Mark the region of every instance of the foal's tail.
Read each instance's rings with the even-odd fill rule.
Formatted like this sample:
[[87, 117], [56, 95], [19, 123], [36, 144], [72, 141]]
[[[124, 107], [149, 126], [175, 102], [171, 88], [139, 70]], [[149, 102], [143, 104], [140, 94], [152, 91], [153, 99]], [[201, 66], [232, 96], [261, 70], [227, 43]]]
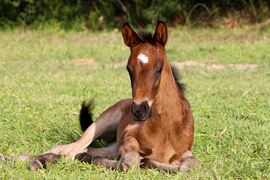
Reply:
[[93, 123], [93, 118], [92, 120], [93, 115], [92, 111], [94, 107], [94, 101], [92, 98], [91, 100], [87, 102], [85, 100], [82, 104], [80, 112], [79, 119], [81, 129], [83, 132], [87, 130], [86, 129]]
[[[80, 111], [79, 119], [81, 130], [84, 132], [89, 128], [94, 121], [93, 120], [93, 112], [92, 112], [94, 108], [94, 100], [92, 99], [88, 101], [89, 102], [85, 101], [83, 102]], [[98, 140], [102, 140], [109, 144], [109, 143], [117, 141], [116, 140], [116, 129], [113, 130], [113, 131], [109, 129], [101, 134], [100, 136], [95, 139]], [[118, 125], [118, 122], [117, 123]]]

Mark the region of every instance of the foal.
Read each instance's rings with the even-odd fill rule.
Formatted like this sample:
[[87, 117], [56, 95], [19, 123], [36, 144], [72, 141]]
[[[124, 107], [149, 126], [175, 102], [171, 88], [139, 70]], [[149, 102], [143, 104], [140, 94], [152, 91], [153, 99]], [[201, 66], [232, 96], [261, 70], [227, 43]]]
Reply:
[[[127, 69], [130, 77], [132, 90], [132, 99], [126, 99], [120, 101], [102, 113], [95, 122], [91, 122], [91, 113], [88, 109], [88, 105], [82, 105], [80, 116], [82, 129], [86, 131], [79, 140], [73, 143], [65, 145], [61, 145], [45, 153], [38, 156], [34, 156], [20, 157], [26, 159], [33, 159], [31, 166], [34, 170], [44, 167], [47, 162], [56, 162], [60, 155], [64, 155], [68, 159], [76, 158], [82, 161], [101, 165], [110, 168], [119, 168], [124, 171], [131, 167], [139, 167], [154, 168], [169, 171], [184, 171], [188, 170], [196, 165], [197, 161], [193, 156], [191, 150], [194, 137], [194, 119], [188, 102], [184, 96], [183, 89], [176, 76], [166, 57], [165, 51], [165, 47], [167, 40], [167, 27], [163, 22], [159, 21], [153, 36], [146, 33], [141, 33], [137, 34], [127, 23], [122, 26], [122, 33], [125, 44], [130, 48], [131, 52], [127, 65]], [[108, 147], [100, 148], [94, 148], [88, 147], [92, 141], [100, 137], [106, 139], [111, 143]]]
[[[112, 150], [107, 152], [104, 148], [102, 153], [98, 154], [94, 149], [89, 149], [87, 153], [80, 154], [77, 158], [86, 162], [99, 164], [111, 168], [115, 168], [119, 166], [121, 170], [126, 170], [132, 166], [140, 166], [151, 168], [156, 168], [171, 171], [181, 170], [184, 171], [196, 166], [197, 161], [192, 155], [191, 150], [194, 134], [194, 121], [188, 101], [184, 98], [183, 90], [176, 80], [165, 54], [165, 45], [167, 41], [167, 26], [162, 22], [158, 22], [154, 36], [147, 34], [136, 34], [127, 23], [123, 25], [122, 32], [125, 44], [130, 47], [131, 53], [127, 64], [127, 68], [131, 81], [133, 100], [125, 100], [122, 107], [116, 107], [122, 109], [119, 123], [117, 127], [117, 142], [107, 148]], [[103, 157], [105, 152], [115, 157], [120, 157], [119, 162]]]

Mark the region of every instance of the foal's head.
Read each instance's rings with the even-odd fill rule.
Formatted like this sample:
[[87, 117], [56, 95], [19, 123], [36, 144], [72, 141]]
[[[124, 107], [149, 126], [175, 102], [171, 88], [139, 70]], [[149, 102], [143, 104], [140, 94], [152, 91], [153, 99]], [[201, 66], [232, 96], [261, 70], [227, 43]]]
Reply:
[[159, 90], [161, 76], [165, 59], [165, 45], [167, 41], [167, 28], [164, 22], [159, 21], [155, 31], [154, 36], [148, 34], [136, 33], [126, 22], [122, 28], [122, 33], [125, 44], [130, 47], [131, 53], [127, 65], [127, 69], [129, 73], [131, 81], [132, 90], [133, 102], [131, 109], [133, 115], [135, 120], [139, 121], [143, 121], [147, 119], [151, 114], [151, 107], [154, 100]]

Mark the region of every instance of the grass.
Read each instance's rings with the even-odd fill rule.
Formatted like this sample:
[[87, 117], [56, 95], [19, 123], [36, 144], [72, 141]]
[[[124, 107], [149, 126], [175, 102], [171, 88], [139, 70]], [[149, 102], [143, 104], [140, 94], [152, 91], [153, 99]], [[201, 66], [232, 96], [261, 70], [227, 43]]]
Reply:
[[[269, 51], [270, 37], [270, 31], [262, 31], [254, 27], [246, 27], [232, 30], [224, 29], [170, 29], [167, 55], [170, 60], [179, 62], [189, 60], [210, 64], [243, 64], [250, 63], [259, 65], [255, 70], [240, 70], [228, 67], [220, 70], [208, 69], [201, 67], [188, 67], [181, 70], [183, 81], [187, 86], [187, 91], [186, 95], [190, 102], [196, 121], [195, 140], [193, 150], [196, 157], [200, 160], [201, 168], [197, 170], [186, 173], [169, 174], [153, 170], [147, 170], [133, 169], [125, 173], [105, 169], [100, 167], [73, 161], [60, 160], [57, 164], [49, 165], [47, 169], [36, 172], [28, 171], [28, 164], [23, 162], [0, 162], [0, 179], [7, 179], [87, 179], [167, 179], [270, 179], [270, 138], [269, 134], [270, 124], [270, 55]], [[95, 116], [117, 101], [131, 96], [131, 91], [128, 74], [123, 66], [112, 67], [114, 64], [124, 61], [128, 58], [129, 50], [124, 45], [119, 31], [106, 32], [80, 32], [16, 30], [8, 32], [0, 32], [0, 154], [14, 155], [25, 153], [38, 153], [46, 151], [56, 145], [75, 141], [81, 134], [78, 123], [78, 112], [82, 101], [94, 96], [96, 101]], [[85, 65], [78, 65], [78, 60], [86, 61]], [[92, 62], [94, 58], [97, 68]]]

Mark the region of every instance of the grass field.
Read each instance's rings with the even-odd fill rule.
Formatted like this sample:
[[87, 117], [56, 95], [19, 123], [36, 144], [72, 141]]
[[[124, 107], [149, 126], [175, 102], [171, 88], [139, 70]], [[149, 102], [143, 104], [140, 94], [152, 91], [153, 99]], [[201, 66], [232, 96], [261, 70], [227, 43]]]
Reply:
[[[190, 102], [196, 119], [195, 140], [193, 148], [194, 155], [199, 159], [202, 168], [186, 173], [169, 174], [153, 170], [132, 169], [126, 173], [104, 169], [104, 168], [75, 161], [60, 160], [57, 164], [49, 165], [47, 169], [36, 172], [28, 171], [28, 164], [23, 162], [0, 162], [0, 179], [101, 179], [197, 179], [270, 179], [270, 173], [270, 42], [270, 31], [253, 27], [244, 27], [240, 29], [229, 30], [225, 29], [170, 29], [167, 50], [167, 57], [173, 62], [184, 62], [191, 61], [196, 65], [181, 67], [182, 80], [187, 86], [186, 95]], [[75, 141], [81, 134], [78, 123], [78, 113], [82, 101], [94, 97], [96, 103], [95, 116], [97, 116], [106, 108], [117, 101], [131, 96], [131, 91], [128, 74], [125, 69], [125, 63], [129, 54], [129, 50], [124, 44], [119, 31], [101, 32], [68, 32], [52, 30], [44, 31], [15, 30], [8, 32], [0, 32], [0, 154], [11, 155], [26, 153], [34, 154], [46, 151], [56, 145]], [[250, 64], [244, 67], [240, 64]]]

